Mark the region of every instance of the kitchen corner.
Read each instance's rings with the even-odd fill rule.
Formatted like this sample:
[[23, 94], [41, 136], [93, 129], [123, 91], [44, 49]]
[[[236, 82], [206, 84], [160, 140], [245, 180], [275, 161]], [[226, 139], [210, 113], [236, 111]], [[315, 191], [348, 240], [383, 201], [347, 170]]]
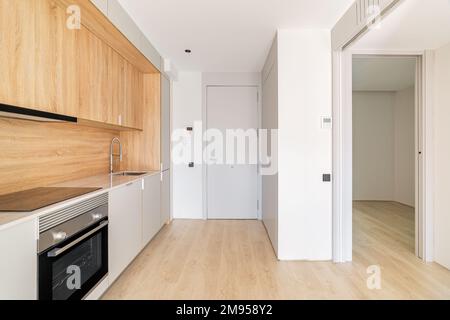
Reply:
[[[93, 266], [85, 267], [84, 274], [89, 274], [88, 270], [94, 266], [102, 266], [103, 274], [99, 274], [100, 278], [84, 290], [75, 291], [84, 295], [77, 298], [90, 299], [92, 294], [98, 299], [139, 253], [154, 237], [165, 224], [169, 222], [170, 216], [161, 214], [161, 173], [157, 171], [150, 172], [136, 172], [104, 174], [57, 184], [50, 187], [57, 189], [89, 188], [95, 191], [30, 212], [20, 212], [0, 213], [0, 236], [13, 252], [10, 257], [8, 268], [15, 269], [14, 273], [6, 271], [1, 273], [3, 290], [10, 287], [17, 291], [17, 298], [26, 299], [40, 299], [71, 298], [64, 290], [66, 285], [62, 286], [63, 293], [45, 288], [56, 280], [50, 274], [55, 273], [56, 264], [75, 265], [78, 259], [91, 259], [102, 252], [103, 261], [88, 262]], [[79, 231], [68, 233], [74, 228], [70, 224], [80, 224], [84, 218], [83, 227]], [[53, 252], [59, 250], [65, 255], [55, 256]], [[102, 225], [107, 227], [101, 236]], [[100, 245], [100, 238], [105, 244]], [[79, 236], [85, 232], [86, 236]], [[10, 247], [15, 242], [14, 248]], [[98, 248], [94, 249], [97, 242]], [[22, 263], [29, 260], [27, 264]]]
[[[0, 250], [5, 259], [0, 262], [0, 299], [39, 300], [65, 300], [98, 299], [141, 251], [170, 220], [170, 119], [171, 81], [161, 68], [162, 57], [153, 48], [146, 37], [139, 37], [139, 45], [130, 40], [130, 33], [141, 33], [135, 25], [119, 23], [130, 17], [119, 5], [112, 15], [98, 9], [93, 1], [72, 1], [84, 12], [80, 27], [72, 30], [66, 26], [67, 2], [62, 0], [49, 1], [11, 2], [2, 7], [2, 17], [11, 28], [4, 28], [2, 37], [10, 40], [2, 61], [6, 67], [4, 79], [7, 84], [0, 87], [0, 146], [3, 151], [0, 172]], [[66, 272], [81, 270], [78, 286], [68, 291], [67, 281], [71, 276]], [[120, 165], [113, 162], [119, 157]], [[112, 173], [114, 168], [120, 172]]]

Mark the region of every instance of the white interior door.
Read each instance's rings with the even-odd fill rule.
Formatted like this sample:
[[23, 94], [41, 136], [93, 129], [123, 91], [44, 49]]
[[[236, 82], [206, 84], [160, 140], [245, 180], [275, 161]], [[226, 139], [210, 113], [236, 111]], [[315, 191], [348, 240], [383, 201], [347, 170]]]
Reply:
[[[207, 209], [208, 219], [257, 219], [258, 203], [258, 191], [257, 165], [250, 162], [248, 153], [251, 148], [247, 147], [246, 162], [242, 164], [238, 163], [231, 164], [226, 161], [227, 142], [225, 138], [227, 129], [241, 129], [245, 131], [258, 128], [258, 89], [254, 87], [207, 87], [207, 137], [212, 139], [211, 129], [222, 133], [223, 139], [223, 157], [214, 153], [209, 154], [207, 169]], [[248, 147], [250, 139], [246, 138], [246, 143]], [[235, 154], [237, 148], [234, 148]]]

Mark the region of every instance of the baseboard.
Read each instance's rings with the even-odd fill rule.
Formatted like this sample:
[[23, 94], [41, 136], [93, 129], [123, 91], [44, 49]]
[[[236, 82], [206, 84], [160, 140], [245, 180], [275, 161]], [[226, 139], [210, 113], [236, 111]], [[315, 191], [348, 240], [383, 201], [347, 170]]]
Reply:
[[414, 209], [415, 207], [398, 201], [392, 200], [353, 200], [353, 202], [387, 202], [399, 204], [403, 206], [405, 206]]

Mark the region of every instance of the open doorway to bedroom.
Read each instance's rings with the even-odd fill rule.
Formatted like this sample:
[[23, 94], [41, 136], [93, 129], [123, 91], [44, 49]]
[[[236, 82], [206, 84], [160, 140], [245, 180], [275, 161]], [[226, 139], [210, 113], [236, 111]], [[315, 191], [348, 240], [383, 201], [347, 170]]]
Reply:
[[416, 74], [418, 57], [412, 56], [390, 56], [354, 55], [352, 63], [353, 83], [352, 105], [353, 139], [353, 256], [362, 256], [369, 253], [375, 256], [387, 254], [389, 250], [397, 256], [401, 253], [411, 256], [417, 253], [416, 240], [417, 235], [416, 220], [417, 191], [419, 184], [417, 171], [418, 165], [417, 145], [419, 132], [418, 128], [416, 100]]

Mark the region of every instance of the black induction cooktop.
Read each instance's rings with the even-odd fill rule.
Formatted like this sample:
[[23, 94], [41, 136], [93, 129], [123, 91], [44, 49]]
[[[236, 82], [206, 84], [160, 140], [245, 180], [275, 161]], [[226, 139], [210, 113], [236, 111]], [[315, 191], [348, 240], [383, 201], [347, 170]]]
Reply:
[[45, 187], [41, 188], [37, 188], [28, 190], [0, 196], [0, 212], [31, 212], [51, 205], [87, 194], [102, 189], [100, 188], [76, 188], [54, 187]]

